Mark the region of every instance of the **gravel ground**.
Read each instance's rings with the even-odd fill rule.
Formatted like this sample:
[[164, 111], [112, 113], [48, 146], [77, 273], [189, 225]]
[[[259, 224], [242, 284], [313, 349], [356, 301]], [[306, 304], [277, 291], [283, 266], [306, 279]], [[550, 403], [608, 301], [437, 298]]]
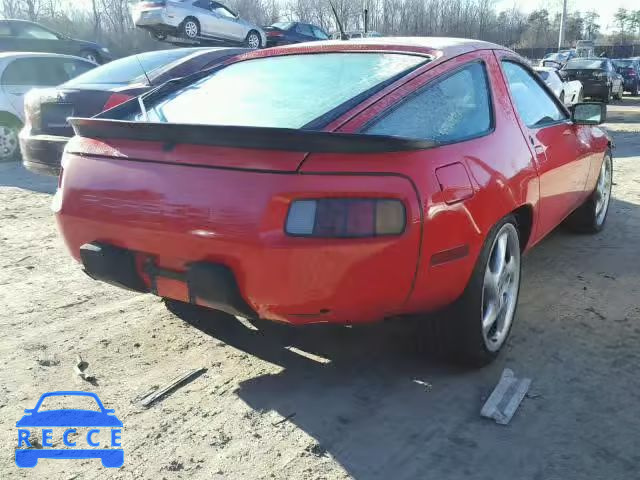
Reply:
[[[0, 461], [0, 478], [81, 478], [370, 479], [638, 479], [640, 427], [640, 350], [640, 258], [637, 254], [640, 229], [640, 99], [627, 99], [610, 107], [608, 128], [616, 139], [614, 196], [605, 232], [595, 236], [576, 236], [560, 228], [526, 257], [518, 317], [507, 349], [495, 364], [479, 371], [466, 371], [427, 361], [412, 354], [410, 332], [396, 324], [347, 329], [315, 328], [296, 330], [261, 322], [256, 330], [224, 314], [187, 311], [178, 318], [153, 296], [132, 294], [88, 279], [68, 255], [58, 236], [48, 207], [56, 181], [32, 175], [16, 165], [0, 164], [0, 329], [0, 444], [4, 446]], [[42, 460], [34, 470], [19, 470], [14, 466], [15, 424], [25, 408], [32, 408], [43, 391], [77, 389], [95, 391], [124, 423], [125, 466], [117, 470], [103, 469], [97, 460]], [[532, 389], [509, 426], [502, 427], [479, 417], [479, 408], [506, 366], [533, 379]], [[149, 409], [142, 409], [135, 399], [174, 376], [201, 366], [208, 371]], [[97, 381], [92, 386], [73, 374], [76, 355], [80, 353]]]

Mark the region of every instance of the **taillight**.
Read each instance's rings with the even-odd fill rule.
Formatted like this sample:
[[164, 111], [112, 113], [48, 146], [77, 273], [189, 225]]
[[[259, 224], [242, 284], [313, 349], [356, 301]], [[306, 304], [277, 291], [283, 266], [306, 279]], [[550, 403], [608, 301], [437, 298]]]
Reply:
[[283, 32], [277, 31], [267, 31], [266, 34], [267, 37], [281, 37], [284, 35]]
[[402, 202], [394, 199], [322, 199], [314, 200], [295, 200], [290, 206], [286, 222], [285, 230], [288, 235], [327, 238], [371, 237], [389, 235], [400, 235], [404, 231], [406, 223], [406, 212]]
[[134, 97], [126, 94], [117, 93], [113, 93], [109, 98], [103, 107], [103, 111], [107, 110], [119, 105]]
[[633, 70], [629, 70], [628, 72], [628, 76], [633, 77], [635, 77], [636, 76], [636, 72]]

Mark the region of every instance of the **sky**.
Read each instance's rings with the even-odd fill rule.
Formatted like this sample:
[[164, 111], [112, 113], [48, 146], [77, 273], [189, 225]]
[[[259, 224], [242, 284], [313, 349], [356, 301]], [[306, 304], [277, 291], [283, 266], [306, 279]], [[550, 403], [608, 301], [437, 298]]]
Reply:
[[[602, 32], [609, 32], [616, 28], [613, 19], [614, 13], [620, 8], [625, 8], [628, 10], [640, 9], [640, 0], [568, 0], [567, 7], [568, 11], [574, 11], [578, 10], [582, 12], [593, 10], [600, 14], [600, 24]], [[523, 11], [527, 13], [540, 8], [546, 8], [551, 12], [559, 12], [562, 8], [562, 0], [496, 0], [495, 5], [498, 10], [509, 9], [515, 5]]]

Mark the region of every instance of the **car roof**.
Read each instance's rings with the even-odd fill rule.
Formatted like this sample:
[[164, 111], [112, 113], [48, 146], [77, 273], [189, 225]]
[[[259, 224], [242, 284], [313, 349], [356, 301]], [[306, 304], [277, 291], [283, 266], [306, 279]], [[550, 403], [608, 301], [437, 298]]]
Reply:
[[0, 60], [11, 59], [23, 58], [38, 57], [47, 57], [66, 58], [79, 60], [83, 60], [89, 63], [93, 63], [88, 60], [77, 56], [60, 54], [44, 52], [10, 52], [0, 52]]
[[337, 40], [320, 41], [277, 47], [248, 54], [245, 58], [275, 55], [286, 53], [311, 53], [368, 50], [401, 51], [405, 53], [409, 53], [428, 56], [434, 58], [449, 58], [474, 51], [490, 49], [510, 51], [506, 47], [492, 43], [478, 40], [444, 37], [370, 37], [354, 39], [349, 41]]

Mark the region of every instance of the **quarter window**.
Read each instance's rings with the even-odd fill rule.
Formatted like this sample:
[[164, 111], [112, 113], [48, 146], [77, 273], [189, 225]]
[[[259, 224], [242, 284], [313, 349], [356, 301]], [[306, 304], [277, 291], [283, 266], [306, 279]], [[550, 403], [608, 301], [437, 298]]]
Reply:
[[516, 63], [506, 61], [502, 63], [511, 95], [516, 109], [522, 120], [529, 128], [540, 128], [567, 119], [567, 115], [561, 109], [546, 90], [540, 85], [529, 71]]
[[449, 143], [465, 140], [485, 134], [491, 129], [492, 119], [487, 77], [483, 63], [477, 62], [469, 65], [444, 78], [435, 80], [387, 114], [365, 128], [364, 134], [387, 135]]

